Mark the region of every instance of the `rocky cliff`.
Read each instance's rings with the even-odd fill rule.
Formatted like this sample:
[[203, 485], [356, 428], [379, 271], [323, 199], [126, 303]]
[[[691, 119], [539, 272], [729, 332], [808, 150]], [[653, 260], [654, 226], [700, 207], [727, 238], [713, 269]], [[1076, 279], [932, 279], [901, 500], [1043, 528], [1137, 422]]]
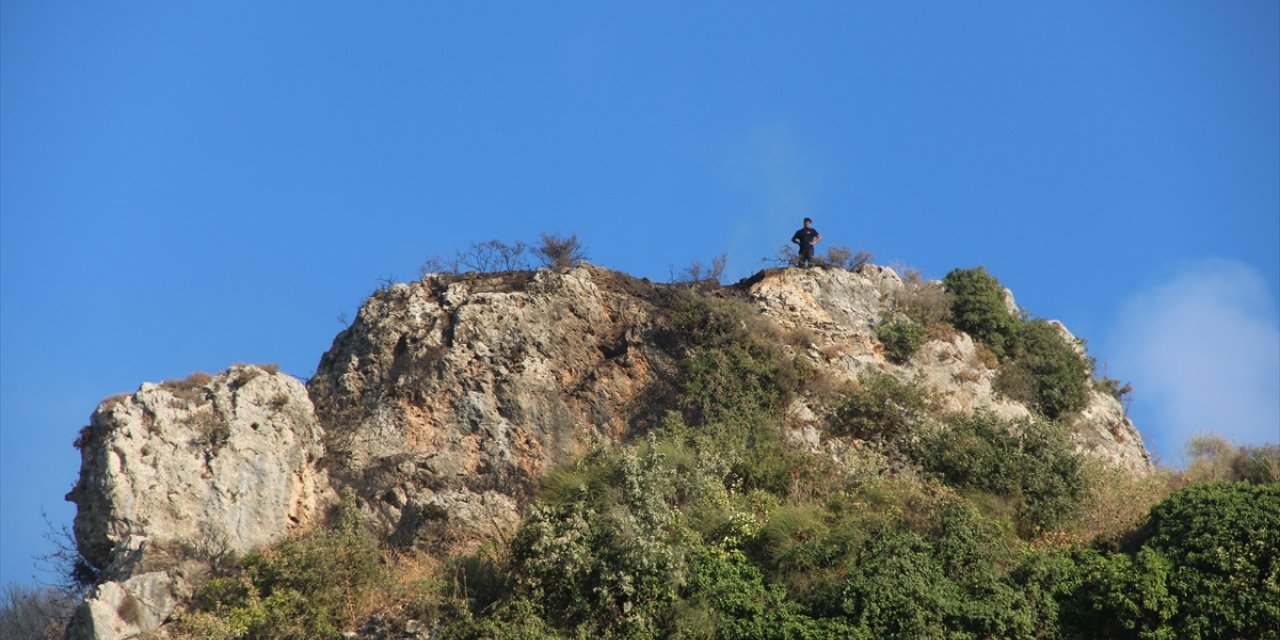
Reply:
[[[243, 365], [211, 378], [145, 385], [137, 392], [104, 401], [77, 444], [84, 456], [80, 480], [68, 498], [78, 505], [75, 534], [82, 555], [104, 570], [101, 584], [78, 616], [77, 637], [126, 638], [149, 635], [174, 613], [210, 555], [259, 547], [310, 524], [341, 487], [354, 489], [363, 513], [386, 542], [446, 553], [465, 550], [485, 540], [506, 538], [515, 530], [538, 477], [547, 468], [597, 446], [620, 442], [651, 427], [669, 406], [680, 357], [669, 317], [681, 287], [658, 284], [584, 264], [572, 270], [432, 276], [378, 291], [364, 304], [352, 326], [339, 334], [305, 388], [289, 376]], [[932, 388], [950, 410], [968, 412], [981, 407], [1012, 418], [1031, 410], [994, 392], [995, 365], [967, 334], [955, 331], [933, 336], [906, 364], [891, 363], [875, 329], [914, 288], [890, 269], [868, 266], [857, 273], [841, 269], [771, 269], [730, 287], [712, 288], [708, 294], [741, 299], [790, 337], [789, 346], [839, 383], [879, 371]], [[1151, 464], [1140, 437], [1113, 396], [1093, 391], [1085, 409], [1065, 419], [1078, 450], [1117, 467], [1144, 474]], [[797, 401], [792, 436], [822, 449], [821, 408]]]
[[142, 637], [156, 629], [190, 593], [209, 563], [226, 554], [256, 549], [310, 525], [329, 498], [328, 482], [318, 464], [323, 451], [322, 432], [306, 390], [296, 379], [267, 368], [236, 366], [215, 378], [199, 373], [185, 380], [143, 385], [136, 393], [113, 397], [100, 404], [76, 443], [82, 454], [81, 477], [66, 498], [77, 505], [74, 531], [79, 551], [89, 563], [101, 569], [100, 583], [73, 622], [74, 637], [117, 638]]

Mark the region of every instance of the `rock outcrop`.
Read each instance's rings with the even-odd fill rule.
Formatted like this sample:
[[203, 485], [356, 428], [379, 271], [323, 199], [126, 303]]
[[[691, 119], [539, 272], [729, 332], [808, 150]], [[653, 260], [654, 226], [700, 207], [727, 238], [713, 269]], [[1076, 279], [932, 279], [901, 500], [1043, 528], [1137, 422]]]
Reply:
[[144, 385], [135, 393], [113, 397], [101, 403], [77, 443], [83, 459], [79, 481], [66, 498], [77, 505], [74, 531], [79, 551], [89, 562], [102, 569], [101, 582], [76, 620], [86, 638], [132, 638], [152, 632], [190, 591], [189, 580], [208, 561], [228, 552], [242, 552], [264, 546], [311, 524], [329, 499], [328, 481], [315, 464], [322, 452], [322, 433], [304, 386], [292, 377], [256, 366], [241, 365], [213, 378], [199, 373], [186, 380]]
[[356, 489], [371, 520], [393, 542], [449, 551], [510, 534], [519, 522], [521, 504], [544, 468], [599, 445], [618, 442], [654, 418], [675, 371], [663, 308], [673, 292], [648, 282], [592, 266], [582, 266], [564, 273], [548, 270], [481, 276], [435, 275], [375, 293], [322, 359], [309, 388], [319, 416], [327, 431], [326, 469], [336, 478]]
[[[162, 624], [189, 595], [204, 562], [221, 552], [253, 550], [312, 524], [334, 494], [330, 486], [354, 489], [363, 513], [384, 541], [446, 554], [512, 534], [542, 472], [594, 447], [621, 442], [654, 425], [672, 402], [680, 355], [669, 315], [682, 290], [585, 264], [566, 271], [428, 276], [373, 293], [351, 326], [338, 335], [305, 388], [292, 377], [254, 366], [235, 366], [222, 375], [143, 386], [138, 392], [103, 401], [77, 444], [83, 455], [81, 478], [69, 497], [79, 507], [74, 529], [80, 553], [104, 570], [102, 583], [78, 614], [75, 638], [143, 638]], [[961, 331], [937, 332], [906, 364], [889, 362], [875, 328], [921, 285], [905, 282], [892, 270], [868, 265], [857, 273], [839, 269], [773, 269], [714, 293], [743, 300], [791, 337], [789, 343], [838, 383], [851, 382], [877, 371], [931, 387], [950, 411], [988, 410], [1005, 417], [1029, 416], [1028, 408], [995, 392], [995, 358]], [[1150, 470], [1149, 455], [1115, 397], [1094, 390], [1086, 407], [1068, 420], [1078, 450], [1138, 474]], [[823, 449], [821, 407], [799, 407], [798, 439]]]

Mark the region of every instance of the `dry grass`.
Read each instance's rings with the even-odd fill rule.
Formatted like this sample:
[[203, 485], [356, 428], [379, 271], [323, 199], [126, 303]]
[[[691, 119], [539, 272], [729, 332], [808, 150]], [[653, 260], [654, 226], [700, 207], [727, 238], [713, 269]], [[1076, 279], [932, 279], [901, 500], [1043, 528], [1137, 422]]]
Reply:
[[975, 342], [975, 347], [974, 360], [976, 364], [994, 371], [999, 369], [999, 363], [998, 356], [988, 347], [984, 343]]
[[828, 361], [832, 361], [844, 357], [846, 354], [845, 346], [833, 343], [822, 346], [820, 350], [823, 355]]
[[918, 270], [904, 266], [900, 274], [904, 285], [895, 298], [895, 305], [897, 310], [910, 316], [927, 327], [947, 322], [953, 297], [942, 288], [941, 283], [925, 281]]
[[167, 390], [174, 397], [187, 405], [201, 403], [207, 399], [206, 388], [213, 380], [212, 376], [203, 372], [195, 372], [182, 380], [168, 380], [159, 384], [160, 388]]

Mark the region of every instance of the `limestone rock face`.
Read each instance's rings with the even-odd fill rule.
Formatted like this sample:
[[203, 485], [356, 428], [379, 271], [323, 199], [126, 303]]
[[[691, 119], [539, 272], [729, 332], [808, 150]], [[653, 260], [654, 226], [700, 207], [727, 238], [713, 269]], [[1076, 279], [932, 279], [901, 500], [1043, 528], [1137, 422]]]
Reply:
[[597, 445], [618, 442], [652, 419], [668, 392], [675, 366], [662, 305], [670, 289], [586, 264], [563, 273], [550, 270], [474, 276], [433, 275], [375, 293], [323, 357], [309, 388], [320, 419], [327, 427], [325, 465], [333, 477], [356, 489], [367, 515], [391, 542], [449, 551], [510, 534], [518, 524], [520, 504], [543, 469]]
[[[170, 613], [177, 599], [163, 595], [184, 591], [188, 565], [230, 551], [243, 552], [276, 541], [291, 532], [309, 525], [329, 499], [328, 482], [315, 465], [321, 454], [322, 434], [304, 386], [290, 376], [244, 364], [215, 377], [198, 374], [185, 381], [143, 385], [136, 393], [109, 398], [99, 406], [77, 443], [83, 459], [79, 481], [66, 498], [78, 505], [74, 531], [79, 551], [88, 561], [104, 569], [102, 583], [80, 617], [95, 630], [85, 637], [110, 638], [147, 634]], [[108, 613], [121, 610], [116, 620]], [[118, 602], [109, 606], [103, 598]]]
[[128, 640], [169, 636], [159, 631], [169, 615], [177, 608], [181, 601], [192, 595], [187, 582], [166, 571], [157, 571], [137, 575], [121, 582], [109, 581], [97, 586], [75, 613], [68, 630], [68, 636], [73, 639], [116, 640]]

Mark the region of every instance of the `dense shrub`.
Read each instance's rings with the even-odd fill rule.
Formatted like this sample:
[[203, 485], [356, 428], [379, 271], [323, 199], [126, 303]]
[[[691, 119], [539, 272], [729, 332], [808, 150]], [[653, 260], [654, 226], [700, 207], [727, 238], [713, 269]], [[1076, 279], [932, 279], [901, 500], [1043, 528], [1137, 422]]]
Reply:
[[935, 430], [923, 437], [915, 452], [916, 458], [925, 469], [938, 474], [950, 484], [962, 489], [975, 489], [997, 495], [1007, 500], [1016, 513], [1018, 527], [1024, 535], [1031, 535], [1054, 527], [1073, 514], [1084, 498], [1087, 483], [1081, 460], [1058, 425], [1040, 420], [1004, 421], [989, 413], [980, 411], [971, 416], [955, 418], [946, 428]]
[[1195, 484], [1169, 497], [1152, 509], [1150, 521], [1141, 534], [1142, 542], [1133, 553], [1103, 553], [1090, 549], [1073, 554], [1074, 567], [1063, 579], [1061, 620], [1064, 638], [1140, 638], [1205, 640], [1235, 638], [1280, 639], [1280, 485], [1253, 485], [1246, 483]]
[[1038, 319], [1020, 324], [1010, 352], [1010, 358], [1003, 366], [995, 382], [996, 388], [1009, 397], [1028, 403], [1044, 415], [1052, 419], [1084, 407], [1088, 399], [1089, 381], [1088, 361], [1070, 345], [1059, 330], [1051, 323]]
[[883, 320], [877, 327], [877, 336], [884, 346], [886, 355], [890, 361], [900, 364], [907, 362], [923, 346], [927, 338], [927, 330], [922, 324], [910, 318], [902, 317]]
[[1002, 358], [1009, 353], [1015, 341], [1020, 319], [1006, 308], [1004, 287], [981, 266], [971, 269], [954, 269], [943, 278], [943, 286], [951, 296], [950, 322], [957, 328], [984, 343], [998, 356]]
[[781, 436], [781, 412], [796, 392], [802, 379], [811, 368], [803, 366], [803, 356], [790, 357], [776, 338], [776, 329], [735, 300], [721, 299], [689, 291], [672, 312], [672, 326], [678, 343], [684, 352], [681, 362], [676, 404], [683, 414], [683, 421], [698, 433], [704, 448], [711, 444], [728, 459], [736, 477], [751, 487], [783, 491], [788, 484], [787, 447]]
[[1153, 508], [1145, 547], [1164, 555], [1170, 564], [1169, 591], [1180, 603], [1170, 625], [1179, 638], [1280, 638], [1280, 484], [1215, 483], [1192, 485]]
[[1090, 385], [1090, 364], [1052, 323], [1038, 319], [1026, 321], [1005, 307], [1005, 289], [983, 268], [955, 269], [942, 281], [951, 298], [951, 323], [988, 347], [1003, 364], [994, 386], [1008, 397], [1028, 404], [1045, 416], [1055, 418], [1084, 407], [1087, 402]]
[[901, 381], [891, 375], [878, 373], [865, 376], [859, 381], [859, 390], [844, 395], [836, 407], [831, 429], [838, 435], [847, 435], [866, 440], [876, 440], [892, 444], [927, 425], [930, 417], [936, 410], [936, 401], [928, 390], [919, 385]]

